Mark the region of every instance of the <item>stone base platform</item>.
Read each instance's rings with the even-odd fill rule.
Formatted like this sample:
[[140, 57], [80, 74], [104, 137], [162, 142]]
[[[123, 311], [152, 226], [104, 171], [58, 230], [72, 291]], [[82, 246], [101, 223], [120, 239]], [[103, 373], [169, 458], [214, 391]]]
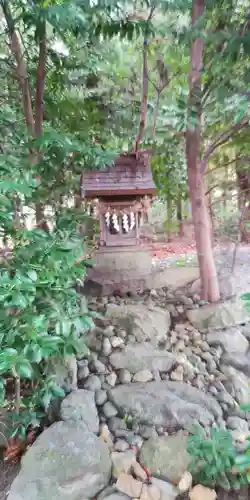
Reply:
[[146, 290], [157, 289], [165, 287], [172, 287], [177, 288], [185, 286], [198, 278], [199, 272], [197, 267], [184, 268], [184, 267], [165, 268], [164, 270], [157, 270], [152, 264], [152, 257], [148, 248], [138, 246], [138, 247], [105, 248], [100, 248], [97, 252], [94, 258], [95, 264], [93, 268], [89, 269], [84, 285], [83, 291], [86, 295], [99, 296], [118, 294], [124, 295], [128, 293], [133, 294], [141, 293]]

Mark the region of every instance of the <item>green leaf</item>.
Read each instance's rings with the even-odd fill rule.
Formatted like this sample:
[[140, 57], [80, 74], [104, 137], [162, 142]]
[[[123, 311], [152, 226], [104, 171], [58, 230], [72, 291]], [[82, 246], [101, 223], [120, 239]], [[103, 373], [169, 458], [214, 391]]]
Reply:
[[14, 293], [12, 297], [12, 299], [9, 305], [12, 307], [16, 307], [22, 309], [24, 309], [28, 304], [27, 300], [26, 299], [23, 294], [19, 293]]
[[12, 368], [12, 364], [11, 360], [2, 360], [4, 361], [0, 361], [0, 373], [5, 373], [11, 369]]
[[27, 274], [32, 281], [37, 281], [37, 275], [36, 271], [33, 270], [29, 270]]
[[63, 398], [65, 395], [65, 391], [60, 387], [56, 385], [51, 388], [51, 391], [54, 397], [58, 397]]
[[21, 378], [31, 379], [33, 374], [33, 370], [31, 365], [28, 361], [28, 360], [23, 359], [23, 360], [18, 361], [15, 366], [16, 371], [17, 373], [20, 377]]
[[52, 398], [52, 394], [49, 392], [45, 392], [42, 397], [41, 399], [41, 403], [45, 410], [47, 410], [51, 402]]

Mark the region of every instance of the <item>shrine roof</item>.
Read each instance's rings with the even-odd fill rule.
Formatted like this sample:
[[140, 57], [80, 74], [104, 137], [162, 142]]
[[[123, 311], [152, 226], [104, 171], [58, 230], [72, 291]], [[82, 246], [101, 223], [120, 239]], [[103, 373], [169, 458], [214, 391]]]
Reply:
[[151, 150], [141, 150], [137, 153], [125, 153], [116, 158], [113, 165], [105, 168], [101, 170], [89, 171], [83, 175], [82, 186], [83, 195], [88, 198], [117, 196], [140, 195], [152, 195], [156, 194], [156, 188], [153, 179], [150, 164]]

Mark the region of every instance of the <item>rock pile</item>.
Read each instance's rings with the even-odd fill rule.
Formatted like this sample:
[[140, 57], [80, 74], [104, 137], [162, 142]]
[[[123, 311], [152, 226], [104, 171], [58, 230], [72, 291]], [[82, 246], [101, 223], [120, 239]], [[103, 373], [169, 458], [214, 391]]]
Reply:
[[195, 424], [205, 428], [213, 426], [227, 427], [233, 430], [235, 440], [243, 441], [250, 433], [250, 415], [239, 411], [239, 405], [250, 401], [249, 385], [250, 367], [249, 343], [250, 333], [249, 320], [239, 300], [231, 299], [224, 304], [204, 305], [198, 296], [164, 290], [153, 290], [141, 296], [91, 299], [90, 307], [103, 315], [85, 338], [90, 352], [75, 362], [78, 388], [69, 393], [61, 404], [59, 420], [41, 435], [24, 456], [21, 471], [14, 482], [8, 500], [44, 500], [50, 498], [57, 500], [83, 498], [87, 500], [99, 495], [97, 500], [128, 500], [133, 497], [142, 500], [174, 500], [178, 494], [190, 490], [189, 500], [215, 500], [215, 492], [196, 485], [192, 490], [188, 471], [187, 436]]

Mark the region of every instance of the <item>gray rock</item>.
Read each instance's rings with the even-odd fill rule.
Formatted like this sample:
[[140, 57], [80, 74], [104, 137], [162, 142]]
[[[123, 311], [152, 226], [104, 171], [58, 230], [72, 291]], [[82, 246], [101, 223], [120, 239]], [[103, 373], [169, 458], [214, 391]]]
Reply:
[[187, 452], [187, 436], [180, 434], [173, 436], [167, 436], [150, 439], [143, 444], [140, 454], [140, 463], [145, 466], [151, 471], [152, 475], [175, 484], [177, 485], [189, 465], [190, 458]]
[[103, 340], [102, 352], [104, 356], [109, 356], [111, 354], [112, 350], [112, 348], [109, 338], [105, 337]]
[[213, 357], [211, 353], [206, 351], [205, 352], [201, 352], [200, 355], [201, 358], [206, 361], [206, 362], [214, 360], [213, 359]]
[[78, 363], [78, 370], [77, 375], [78, 381], [80, 381], [84, 380], [88, 377], [90, 372], [88, 367], [87, 365], [81, 366], [80, 367]]
[[127, 428], [126, 424], [124, 420], [119, 418], [115, 416], [113, 417], [111, 417], [108, 422], [108, 426], [111, 431], [114, 432], [117, 430], [122, 430], [126, 431], [127, 429]]
[[131, 472], [132, 467], [136, 462], [136, 451], [134, 450], [128, 450], [123, 453], [115, 452], [114, 451], [111, 455], [112, 465], [112, 473], [113, 477], [119, 477], [120, 473], [124, 472], [127, 473]]
[[184, 295], [181, 295], [179, 298], [180, 301], [184, 306], [191, 307], [193, 306], [193, 302], [191, 298]]
[[222, 303], [211, 304], [207, 304], [202, 307], [195, 309], [187, 311], [187, 316], [190, 322], [201, 332], [205, 332], [211, 329], [221, 329], [239, 325], [240, 324], [249, 321], [249, 315], [246, 310], [242, 301], [239, 297], [235, 299], [228, 300]]
[[127, 450], [128, 450], [129, 446], [129, 444], [123, 439], [118, 439], [116, 442], [114, 447], [115, 451], [119, 452], [123, 452]]
[[119, 373], [119, 379], [120, 383], [125, 384], [130, 383], [132, 378], [131, 373], [126, 369], [121, 369]]
[[241, 326], [241, 332], [249, 341], [250, 339], [250, 323], [245, 324], [247, 325]]
[[[110, 494], [110, 495], [103, 497], [102, 496], [102, 500], [130, 500], [130, 497], [122, 493], [115, 491], [115, 492]], [[98, 495], [98, 500], [99, 500], [99, 496]]]
[[108, 398], [107, 391], [103, 390], [99, 390], [95, 392], [95, 401], [98, 406], [102, 406], [107, 400]]
[[12, 484], [8, 500], [46, 500], [50, 499], [57, 500], [78, 500], [79, 498], [90, 499], [97, 495], [109, 482], [111, 471], [111, 462], [107, 445], [93, 434], [87, 431], [85, 426], [79, 422], [69, 421], [65, 422], [57, 422], [44, 431], [36, 440], [23, 457], [21, 470]]
[[55, 382], [67, 392], [71, 390], [75, 390], [77, 387], [77, 362], [76, 357], [72, 355], [69, 355], [64, 358], [58, 357], [53, 357], [49, 358], [48, 365], [48, 370], [49, 374], [55, 378]]
[[153, 379], [154, 380], [159, 382], [160, 380], [161, 382], [161, 378], [159, 370], [154, 370], [152, 371]]
[[216, 395], [216, 399], [223, 404], [224, 403], [229, 406], [233, 408], [235, 406], [235, 402], [233, 397], [225, 390], [220, 392]]
[[113, 325], [110, 325], [108, 326], [104, 329], [103, 334], [104, 336], [109, 338], [113, 336], [114, 336], [114, 329], [115, 329]]
[[207, 369], [208, 373], [212, 374], [216, 371], [217, 367], [216, 362], [214, 360], [210, 360], [212, 361], [207, 362]]
[[99, 374], [105, 374], [107, 370], [106, 371], [106, 367], [101, 361], [97, 360], [96, 360], [92, 363], [93, 367], [93, 371], [98, 373]]
[[114, 349], [119, 348], [123, 348], [124, 344], [124, 339], [120, 337], [116, 336], [112, 337], [110, 341], [111, 343], [111, 345]]
[[114, 369], [127, 369], [130, 373], [134, 374], [140, 371], [144, 370], [148, 370], [151, 372], [155, 370], [167, 372], [171, 369], [173, 365], [178, 359], [178, 355], [156, 349], [152, 345], [148, 343], [142, 343], [134, 346], [128, 345], [124, 348], [123, 352], [117, 352], [113, 353], [110, 357], [110, 362]]
[[221, 371], [229, 378], [225, 383], [226, 388], [239, 404], [248, 404], [250, 400], [250, 392], [249, 379], [244, 374], [229, 366], [225, 366], [221, 365]]
[[91, 432], [97, 433], [99, 429], [99, 420], [96, 406], [95, 401], [94, 393], [83, 389], [79, 389], [70, 393], [62, 402], [61, 407], [61, 419], [65, 421], [69, 420], [78, 421], [82, 421], [86, 425], [87, 429]]
[[95, 353], [100, 353], [102, 349], [102, 341], [100, 333], [101, 332], [97, 329], [95, 329], [91, 331], [85, 336], [85, 341], [88, 348], [92, 351], [97, 352]]
[[[234, 294], [233, 290], [234, 288], [233, 281], [231, 277], [232, 276], [219, 276], [218, 275], [220, 296], [222, 300], [225, 300], [232, 297]], [[196, 294], [196, 293], [200, 295], [201, 291], [201, 283], [200, 278], [196, 280], [193, 283], [190, 290], [192, 294]]]
[[250, 353], [242, 354], [237, 353], [229, 354], [231, 353], [226, 353], [222, 355], [221, 363], [224, 365], [228, 365], [233, 367], [238, 370], [243, 372], [250, 377]]
[[209, 387], [209, 392], [213, 395], [217, 395], [218, 393], [218, 389], [217, 391], [216, 387], [212, 386]]
[[209, 345], [221, 345], [227, 353], [240, 353], [244, 354], [248, 351], [249, 344], [247, 340], [241, 332], [239, 328], [235, 327], [232, 327], [225, 330], [218, 330], [211, 332], [207, 333], [207, 341]]
[[184, 340], [181, 339], [177, 341], [175, 345], [175, 350], [178, 351], [184, 351], [185, 349], [185, 344]]
[[174, 486], [170, 483], [161, 480], [157, 478], [152, 477], [152, 481], [151, 479], [152, 484], [158, 488], [160, 488], [159, 489], [161, 493], [161, 500], [176, 500], [177, 497], [178, 499], [179, 491], [179, 490]]
[[154, 425], [163, 426], [169, 430], [173, 430], [182, 427], [188, 429], [193, 426], [194, 419], [198, 421], [205, 426], [209, 426], [215, 419], [222, 417], [222, 412], [220, 407], [216, 400], [211, 396], [184, 383], [176, 382], [160, 381], [162, 382], [150, 382], [146, 385], [137, 383], [128, 386], [124, 385], [118, 386], [110, 391], [110, 397], [114, 404], [118, 408], [125, 414], [130, 414], [135, 416], [139, 422], [149, 425]]
[[135, 374], [133, 378], [133, 382], [145, 383], [151, 381], [152, 381], [153, 377], [152, 373], [148, 370], [141, 370]]
[[126, 339], [127, 335], [127, 334], [126, 330], [123, 329], [119, 329], [119, 330], [118, 334], [119, 332], [119, 337], [123, 338], [121, 339]]
[[118, 494], [116, 489], [114, 485], [108, 485], [107, 487], [103, 489], [101, 493], [97, 496], [97, 500], [106, 500], [109, 496], [114, 494], [116, 493]]
[[210, 329], [218, 329], [229, 328], [232, 326], [236, 326], [242, 323], [249, 321], [249, 315], [246, 310], [240, 298], [236, 298], [234, 299], [228, 300], [222, 303], [212, 304], [207, 304], [200, 308], [187, 311], [187, 315], [189, 320], [199, 331], [204, 332], [208, 331]]
[[116, 416], [118, 412], [115, 406], [109, 401], [107, 401], [103, 406], [103, 412], [106, 418], [108, 419]]
[[235, 417], [232, 416], [227, 419], [227, 426], [229, 429], [241, 431], [244, 433], [245, 432], [247, 433], [249, 429], [248, 428], [248, 423], [244, 420], [241, 418], [235, 416]]
[[188, 361], [186, 361], [183, 365], [183, 373], [184, 377], [188, 380], [192, 380], [195, 374], [195, 370], [196, 371], [192, 364]]
[[84, 384], [84, 388], [91, 391], [96, 391], [101, 389], [101, 382], [98, 376], [91, 374], [87, 379]]
[[112, 324], [123, 328], [130, 334], [134, 335], [138, 342], [142, 342], [146, 340], [149, 340], [155, 343], [165, 340], [170, 327], [170, 315], [168, 311], [158, 307], [149, 308], [143, 304], [137, 303], [139, 304], [128, 304], [121, 306], [121, 307], [110, 303], [107, 308], [106, 317], [110, 320]]
[[155, 428], [151, 426], [141, 425], [139, 431], [142, 438], [147, 439], [153, 438], [153, 439], [158, 437], [156, 436], [158, 436]]
[[115, 372], [114, 372], [110, 373], [110, 374], [106, 376], [106, 381], [110, 387], [114, 387], [116, 383], [117, 379], [117, 376]]
[[133, 344], [137, 343], [136, 342], [136, 339], [134, 335], [128, 335], [128, 343]]
[[172, 371], [170, 375], [170, 379], [174, 381], [183, 381], [184, 375], [184, 370], [182, 366], [180, 365], [175, 369], [177, 370]]

